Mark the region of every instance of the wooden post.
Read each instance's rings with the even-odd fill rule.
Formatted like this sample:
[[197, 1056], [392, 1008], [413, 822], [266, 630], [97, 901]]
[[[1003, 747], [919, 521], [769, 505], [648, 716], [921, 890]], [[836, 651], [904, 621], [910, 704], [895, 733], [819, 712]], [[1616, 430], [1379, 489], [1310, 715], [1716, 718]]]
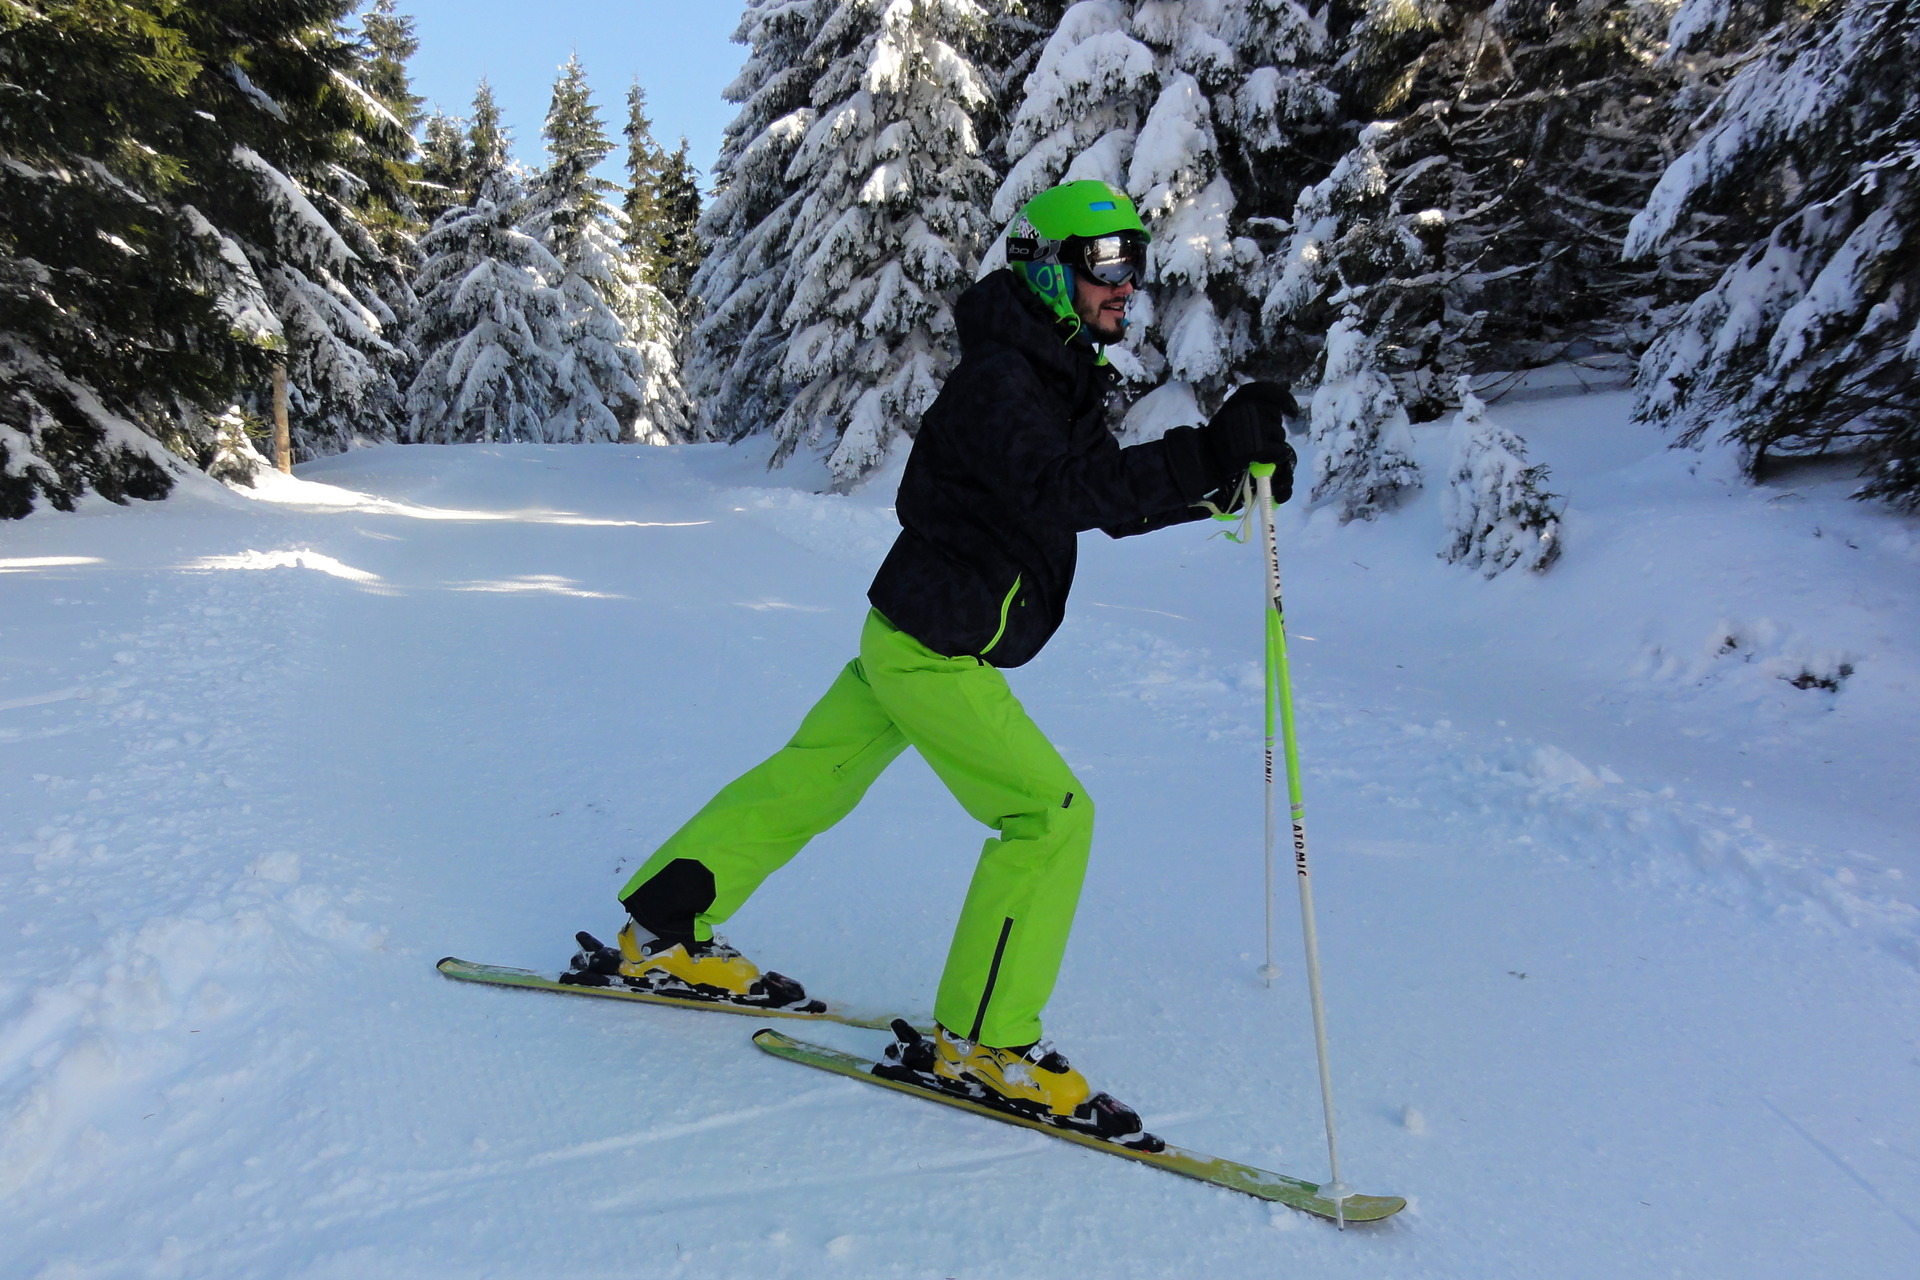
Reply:
[[284, 363], [274, 366], [272, 389], [272, 407], [274, 426], [274, 464], [277, 470], [287, 474], [291, 474], [291, 448], [288, 412], [287, 373]]

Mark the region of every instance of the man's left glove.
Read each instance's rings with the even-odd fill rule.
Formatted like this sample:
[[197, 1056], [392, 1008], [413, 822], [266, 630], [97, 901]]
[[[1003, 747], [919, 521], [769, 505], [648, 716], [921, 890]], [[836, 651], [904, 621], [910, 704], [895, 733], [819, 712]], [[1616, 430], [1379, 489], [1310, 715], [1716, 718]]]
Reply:
[[1199, 432], [1222, 485], [1235, 484], [1251, 463], [1271, 463], [1276, 467], [1271, 483], [1275, 500], [1282, 503], [1291, 497], [1293, 471], [1298, 457], [1287, 438], [1285, 419], [1298, 414], [1298, 405], [1288, 387], [1276, 382], [1253, 381], [1237, 389]]

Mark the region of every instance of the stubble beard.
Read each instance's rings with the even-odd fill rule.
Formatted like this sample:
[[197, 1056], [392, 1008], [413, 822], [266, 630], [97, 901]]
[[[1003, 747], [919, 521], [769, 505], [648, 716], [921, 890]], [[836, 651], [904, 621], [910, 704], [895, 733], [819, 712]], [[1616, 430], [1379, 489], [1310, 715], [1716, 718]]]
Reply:
[[1103, 343], [1110, 344], [1122, 341], [1125, 335], [1124, 310], [1117, 315], [1110, 325], [1103, 318], [1111, 313], [1104, 312], [1097, 306], [1086, 306], [1082, 300], [1076, 299], [1076, 311], [1085, 327], [1094, 338]]

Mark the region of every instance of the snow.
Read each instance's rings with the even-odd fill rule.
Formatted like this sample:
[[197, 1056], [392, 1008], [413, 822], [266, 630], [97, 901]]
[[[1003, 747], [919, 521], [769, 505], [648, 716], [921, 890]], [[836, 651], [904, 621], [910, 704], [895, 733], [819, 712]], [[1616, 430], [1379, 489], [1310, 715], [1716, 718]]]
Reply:
[[[1371, 523], [1294, 502], [1279, 517], [1343, 1161], [1349, 1183], [1411, 1200], [1386, 1226], [1352, 1230], [759, 1056], [741, 1019], [453, 985], [431, 970], [440, 955], [552, 968], [578, 928], [611, 931], [622, 876], [719, 784], [781, 742], [853, 648], [869, 576], [890, 542], [898, 450], [861, 491], [834, 497], [819, 459], [769, 474], [751, 448], [477, 445], [355, 449], [237, 493], [188, 477], [168, 502], [33, 515], [0, 535], [0, 1274], [23, 1277], [753, 1276], [1884, 1277], [1909, 1273], [1920, 1238], [1920, 793], [1911, 783], [1920, 698], [1920, 522], [1846, 500], [1853, 478], [1814, 472], [1766, 488], [1730, 483], [1724, 456], [1669, 451], [1613, 391], [1493, 405], [1566, 497], [1567, 554], [1548, 572], [1481, 579], [1444, 563], [1441, 485]], [[1045, 654], [1010, 680], [1102, 804], [1094, 863], [1047, 1034], [1173, 1141], [1316, 1179], [1326, 1159], [1290, 890], [1282, 889], [1282, 979], [1260, 985], [1260, 559], [1204, 523], [1117, 542], [1089, 535], [1069, 621]], [[726, 930], [749, 953], [839, 999], [925, 1012], [980, 837], [910, 753], [847, 821], [772, 879]], [[1422, 469], [1446, 466], [1448, 427], [1410, 428]], [[823, 1027], [819, 1039], [871, 1050], [874, 1034]]]

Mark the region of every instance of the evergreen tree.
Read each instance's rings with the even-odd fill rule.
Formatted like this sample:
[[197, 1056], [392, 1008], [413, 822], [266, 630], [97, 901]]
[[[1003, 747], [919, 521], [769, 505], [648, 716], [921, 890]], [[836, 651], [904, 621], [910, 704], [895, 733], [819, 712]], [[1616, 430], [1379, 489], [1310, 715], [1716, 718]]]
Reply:
[[189, 221], [164, 196], [184, 184], [190, 170], [172, 133], [183, 121], [201, 65], [189, 36], [153, 4], [128, 0], [119, 4], [0, 5], [0, 39], [7, 54], [0, 125], [0, 388], [0, 518], [22, 518], [43, 498], [65, 511], [88, 489], [117, 501], [165, 496], [180, 465], [154, 439], [169, 436], [185, 451], [211, 444], [211, 432], [193, 433], [194, 412], [177, 413], [173, 399], [209, 411], [237, 384], [266, 365], [263, 351], [276, 334], [272, 319], [221, 293], [202, 271], [206, 251]]
[[504, 124], [489, 81], [483, 76], [477, 86], [471, 113], [467, 120], [466, 147], [467, 164], [465, 190], [469, 193], [468, 203], [479, 194], [487, 181], [501, 171], [511, 168], [511, 136]]
[[837, 485], [850, 485], [884, 458], [893, 441], [930, 401], [954, 359], [951, 302], [970, 280], [990, 232], [983, 211], [993, 175], [982, 160], [970, 113], [988, 103], [987, 87], [965, 54], [983, 27], [983, 12], [969, 0], [843, 0], [821, 29], [814, 46], [833, 51], [813, 92], [819, 110], [788, 170], [806, 192], [784, 246], [789, 265], [781, 326], [792, 334], [781, 366], [795, 393], [774, 426], [777, 461], [802, 445], [834, 441], [828, 464]]
[[543, 128], [550, 163], [533, 181], [525, 225], [540, 237], [561, 270], [549, 280], [563, 299], [563, 351], [554, 376], [561, 395], [546, 438], [566, 440], [616, 440], [626, 437], [640, 406], [643, 367], [615, 308], [623, 292], [621, 273], [625, 265], [613, 212], [604, 197], [616, 187], [592, 171], [613, 150], [587, 86], [583, 65], [572, 55], [556, 81]]
[[1553, 505], [1554, 495], [1543, 491], [1547, 468], [1528, 465], [1525, 446], [1519, 438], [1487, 417], [1485, 404], [1471, 390], [1470, 379], [1461, 378], [1455, 389], [1460, 406], [1452, 427], [1453, 459], [1443, 505], [1447, 542], [1440, 557], [1478, 570], [1489, 579], [1514, 566], [1544, 572], [1562, 552], [1559, 517]]
[[622, 204], [626, 227], [626, 247], [637, 260], [648, 260], [656, 253], [660, 218], [660, 186], [664, 163], [664, 154], [653, 137], [651, 121], [647, 114], [645, 91], [636, 78], [630, 87], [627, 98], [628, 116], [622, 131], [627, 141], [625, 168], [627, 183]]
[[422, 118], [422, 99], [412, 92], [407, 62], [419, 49], [413, 18], [396, 13], [394, 0], [379, 0], [363, 17], [356, 79], [393, 124], [376, 145], [364, 145], [352, 168], [369, 183], [366, 197], [358, 203], [357, 213], [374, 231], [389, 256], [411, 258], [412, 241], [424, 221], [413, 194], [421, 175], [413, 135]]
[[1461, 371], [1528, 368], [1560, 357], [1630, 349], [1645, 340], [1645, 323], [1686, 288], [1682, 279], [1620, 265], [1628, 209], [1637, 206], [1675, 129], [1674, 76], [1656, 64], [1660, 32], [1635, 0], [1591, 0], [1569, 8], [1552, 0], [1366, 0], [1343, 41], [1339, 80], [1349, 113], [1373, 124], [1340, 167], [1378, 173], [1377, 190], [1336, 225], [1326, 223], [1326, 191], [1301, 195], [1288, 246], [1266, 273], [1268, 318], [1285, 318], [1293, 334], [1315, 334], [1353, 304], [1400, 383], [1417, 421], [1443, 413]]
[[308, 0], [266, 7], [228, 0], [189, 7], [125, 0], [114, 4], [4, 5], [12, 103], [1, 124], [10, 161], [0, 182], [0, 293], [4, 293], [7, 429], [9, 510], [17, 515], [37, 493], [67, 503], [80, 488], [156, 497], [168, 488], [163, 455], [140, 440], [142, 432], [197, 460], [213, 446], [212, 416], [251, 387], [263, 392], [270, 365], [285, 359], [293, 380], [301, 452], [336, 448], [356, 429], [377, 435], [403, 353], [386, 339], [395, 312], [381, 293], [392, 264], [357, 213], [368, 201], [403, 199], [379, 166], [360, 162], [404, 146], [389, 112], [360, 84], [357, 51], [344, 32], [345, 0]]
[[413, 198], [423, 219], [430, 225], [449, 209], [469, 204], [474, 194], [468, 185], [473, 166], [467, 142], [465, 121], [436, 110], [425, 118], [419, 173], [413, 188]]
[[645, 278], [666, 297], [678, 316], [684, 318], [690, 309], [691, 283], [703, 257], [698, 228], [701, 204], [696, 172], [688, 157], [689, 146], [684, 136], [675, 152], [667, 153], [653, 139], [643, 90], [636, 80], [628, 95], [628, 120], [623, 132], [629, 142], [625, 165], [628, 183], [622, 205], [627, 225], [626, 244], [631, 255], [644, 265]]
[[1426, 245], [1393, 214], [1381, 144], [1392, 135], [1393, 125], [1370, 125], [1324, 180], [1300, 191], [1285, 248], [1271, 260], [1256, 281], [1266, 292], [1262, 315], [1270, 332], [1311, 332], [1329, 298], [1341, 308], [1326, 333], [1311, 417], [1315, 454], [1314, 501], [1341, 500], [1341, 519], [1372, 518], [1421, 483], [1406, 430], [1409, 419], [1397, 388], [1382, 366], [1376, 329], [1391, 326], [1395, 316], [1391, 311], [1370, 318], [1365, 309], [1381, 280], [1412, 277], [1426, 260]]
[[992, 216], [1004, 226], [1031, 195], [1063, 181], [1098, 177], [1130, 192], [1152, 233], [1148, 285], [1133, 306], [1135, 351], [1114, 350], [1115, 363], [1133, 378], [1186, 383], [1173, 402], [1216, 404], [1232, 378], [1258, 362], [1245, 293], [1245, 279], [1262, 258], [1259, 246], [1244, 234], [1246, 219], [1282, 213], [1294, 187], [1274, 175], [1299, 169], [1274, 163], [1301, 136], [1320, 128], [1333, 100], [1315, 81], [1325, 44], [1320, 27], [1290, 0], [1187, 0], [1183, 3], [1083, 0], [1067, 9], [1036, 59], [1004, 145], [1009, 169], [994, 198]]
[[1325, 311], [1355, 304], [1381, 279], [1412, 276], [1429, 258], [1420, 235], [1407, 233], [1390, 200], [1387, 166], [1380, 152], [1395, 126], [1382, 122], [1368, 126], [1325, 178], [1300, 190], [1283, 248], [1266, 263], [1256, 279], [1265, 292], [1261, 314], [1268, 328], [1278, 333], [1323, 330], [1330, 325]]
[[422, 357], [408, 396], [411, 419], [404, 438], [414, 442], [545, 441], [573, 391], [557, 377], [566, 353], [566, 299], [546, 281], [563, 275], [562, 266], [537, 238], [521, 228], [525, 197], [511, 169], [496, 168], [471, 205], [446, 212], [420, 242], [426, 260], [417, 282], [422, 301], [411, 339]]
[[476, 88], [470, 119], [435, 110], [424, 117], [418, 178], [414, 187], [416, 204], [424, 220], [430, 225], [449, 210], [471, 205], [490, 176], [515, 168], [510, 156], [511, 138], [505, 128], [490, 84], [483, 76]]
[[[668, 269], [668, 205], [677, 198], [669, 188], [668, 159], [653, 140], [644, 91], [636, 80], [628, 92], [628, 119], [622, 131], [627, 140], [626, 169], [628, 180], [623, 199], [623, 243], [626, 249], [618, 309], [645, 373], [640, 382], [640, 406], [634, 421], [633, 436], [644, 443], [666, 443], [694, 438], [693, 412], [681, 382], [680, 367], [684, 345], [684, 283]], [[661, 282], [672, 279], [681, 284], [681, 298], [670, 297]]]
[[1311, 401], [1310, 417], [1314, 467], [1313, 502], [1339, 502], [1341, 521], [1370, 520], [1399, 504], [1407, 494], [1421, 486], [1420, 472], [1412, 458], [1408, 416], [1390, 379], [1380, 370], [1373, 340], [1364, 332], [1352, 311], [1337, 321], [1327, 333], [1322, 376]]
[[397, 11], [395, 0], [377, 0], [362, 19], [364, 78], [368, 90], [395, 115], [407, 134], [411, 135], [421, 121], [423, 99], [412, 92], [407, 63], [419, 48], [414, 19]]
[[[392, 439], [399, 426], [400, 382], [407, 375], [408, 353], [390, 340], [412, 298], [405, 282], [411, 264], [395, 257], [410, 250], [399, 236], [390, 252], [371, 228], [407, 202], [399, 163], [411, 147], [401, 123], [361, 84], [362, 61], [340, 22], [351, 7], [349, 0], [281, 6], [269, 20], [255, 7], [235, 0], [211, 15], [230, 38], [246, 31], [246, 23], [305, 17], [307, 25], [270, 27], [227, 63], [227, 76], [207, 78], [212, 120], [203, 122], [208, 142], [225, 149], [230, 175], [198, 192], [197, 206], [246, 256], [284, 335], [295, 458], [338, 452], [357, 438]], [[257, 412], [265, 412], [267, 393], [263, 385], [241, 399]]]
[[983, 156], [1002, 178], [1008, 169], [1007, 146], [1010, 126], [1024, 98], [1026, 78], [1031, 74], [1070, 5], [1070, 0], [1005, 0], [987, 7], [987, 20], [976, 63], [991, 89], [992, 107], [977, 114], [983, 142]]
[[[1667, 169], [1632, 227], [1628, 255], [1644, 258], [1669, 249], [1696, 208], [1718, 211], [1758, 232], [1733, 264], [1644, 355], [1638, 377], [1641, 415], [1676, 426], [1686, 443], [1721, 429], [1744, 446], [1749, 466], [1758, 472], [1770, 454], [1853, 453], [1863, 457], [1868, 483], [1861, 492], [1912, 509], [1920, 502], [1920, 240], [1920, 117], [1912, 103], [1913, 68], [1920, 63], [1920, 11], [1901, 0], [1834, 0], [1789, 12], [1760, 38], [1758, 50], [1715, 105], [1699, 139]], [[1728, 22], [1754, 24], [1756, 6], [1693, 1], [1675, 13], [1676, 51], [1725, 35]]]
[[688, 315], [692, 300], [692, 281], [704, 258], [704, 249], [698, 230], [701, 213], [701, 200], [697, 173], [688, 156], [689, 144], [684, 136], [675, 151], [663, 156], [657, 183], [657, 208], [652, 281], [683, 318]]
[[619, 274], [620, 294], [615, 308], [625, 325], [625, 340], [636, 354], [642, 372], [638, 382], [639, 400], [628, 437], [643, 444], [670, 444], [698, 438], [692, 410], [680, 374], [683, 331], [676, 309], [662, 291], [647, 279], [639, 264], [627, 258]]
[[687, 369], [687, 388], [700, 408], [702, 435], [733, 441], [770, 427], [791, 396], [781, 371], [788, 337], [782, 321], [786, 303], [787, 238], [803, 198], [801, 183], [789, 174], [790, 162], [817, 117], [811, 90], [823, 69], [826, 50], [815, 39], [832, 7], [832, 0], [751, 0], [733, 39], [749, 47], [749, 57], [724, 95], [742, 108], [725, 132], [715, 168], [716, 188], [698, 226], [702, 239], [712, 247], [693, 279], [696, 317]]

